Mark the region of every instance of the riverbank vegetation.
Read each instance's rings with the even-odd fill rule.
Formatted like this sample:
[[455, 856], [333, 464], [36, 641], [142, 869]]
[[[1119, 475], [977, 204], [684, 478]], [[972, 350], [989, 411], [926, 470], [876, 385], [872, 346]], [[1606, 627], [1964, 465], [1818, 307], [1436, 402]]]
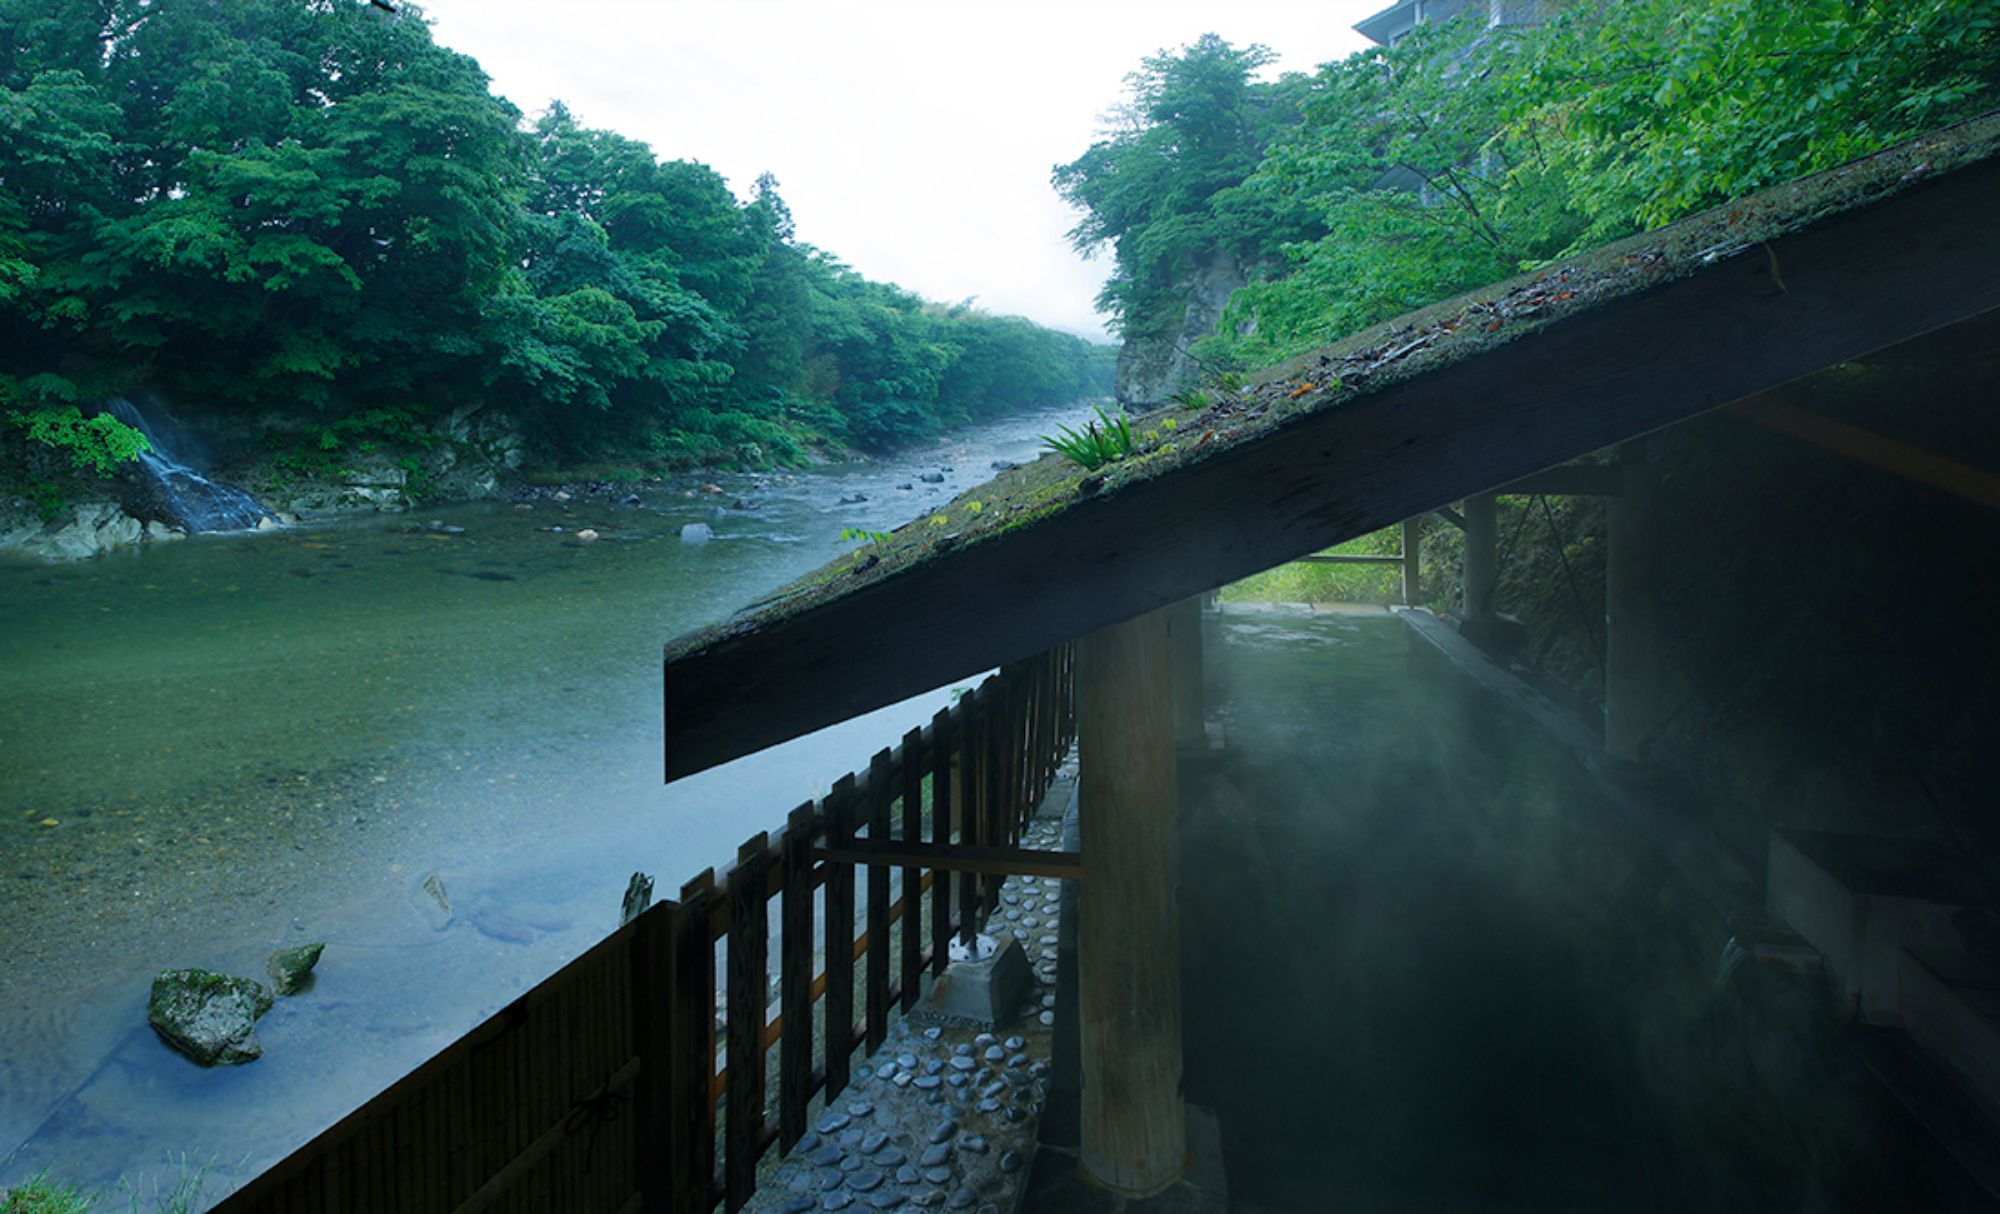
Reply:
[[56, 455], [83, 474], [132, 457], [134, 436], [92, 413], [108, 397], [145, 389], [192, 413], [284, 418], [308, 462], [384, 415], [406, 419], [410, 430], [485, 407], [521, 428], [531, 462], [560, 466], [610, 458], [655, 464], [798, 464], [813, 447], [883, 449], [985, 416], [1109, 391], [1109, 349], [966, 303], [941, 305], [865, 277], [798, 238], [777, 182], [765, 175], [740, 200], [715, 171], [577, 121], [560, 103], [530, 121], [490, 89], [476, 61], [436, 44], [416, 4], [391, 12], [360, 0], [234, 0], [193, 6], [130, 0], [0, 0], [0, 458]]
[[[1294, 562], [1280, 565], [1224, 587], [1219, 592], [1223, 601], [1320, 604], [1337, 602], [1389, 604], [1400, 602], [1402, 570], [1399, 565], [1380, 563], [1322, 563]], [[1325, 550], [1329, 554], [1393, 557], [1400, 552], [1401, 529], [1394, 527], [1367, 534]]]
[[1098, 302], [1127, 341], [1150, 339], [1180, 317], [1203, 269], [1224, 258], [1248, 278], [1192, 353], [1213, 373], [1260, 368], [1410, 310], [1870, 152], [1993, 107], [2000, 96], [2000, 0], [1804, 0], [1778, 8], [1758, 0], [1639, 0], [1543, 4], [1543, 24], [1489, 26], [1484, 2], [1451, 19], [1419, 25], [1401, 41], [1270, 82], [1256, 77], [1273, 56], [1263, 47], [1236, 48], [1213, 36], [1143, 61], [1115, 130], [1053, 175], [1056, 186], [1083, 214], [1071, 237], [1080, 250], [1110, 249], [1115, 271]]

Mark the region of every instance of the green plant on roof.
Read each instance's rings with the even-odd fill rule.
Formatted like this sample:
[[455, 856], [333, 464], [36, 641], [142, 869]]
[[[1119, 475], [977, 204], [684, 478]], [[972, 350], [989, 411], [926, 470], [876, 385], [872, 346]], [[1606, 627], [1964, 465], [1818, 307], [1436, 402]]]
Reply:
[[0, 1190], [0, 1214], [86, 1214], [92, 1201], [73, 1187], [51, 1183], [44, 1172], [27, 1179], [11, 1190]]
[[1095, 409], [1099, 419], [1085, 423], [1081, 430], [1066, 426], [1059, 427], [1057, 435], [1039, 435], [1048, 448], [1086, 469], [1093, 470], [1130, 455], [1135, 445], [1135, 439], [1128, 420], [1122, 413], [1114, 418], [1100, 406]]
[[891, 533], [884, 531], [874, 531], [853, 527], [843, 528], [838, 537], [843, 542], [883, 543], [891, 539]]

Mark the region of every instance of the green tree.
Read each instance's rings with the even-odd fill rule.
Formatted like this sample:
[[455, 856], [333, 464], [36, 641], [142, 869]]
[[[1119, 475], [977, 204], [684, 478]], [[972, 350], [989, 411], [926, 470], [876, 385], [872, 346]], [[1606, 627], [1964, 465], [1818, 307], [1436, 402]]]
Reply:
[[1263, 46], [1236, 47], [1210, 33], [1186, 48], [1150, 56], [1126, 80], [1130, 100], [1112, 116], [1116, 127], [1075, 161], [1054, 168], [1056, 190], [1083, 215], [1070, 235], [1075, 248], [1087, 254], [1109, 245], [1114, 257], [1113, 271], [1097, 302], [1127, 340], [1157, 334], [1178, 318], [1186, 280], [1198, 260], [1220, 253], [1244, 263], [1259, 262], [1310, 230], [1310, 215], [1279, 193], [1243, 189], [1273, 137], [1296, 121], [1305, 82], [1297, 76], [1262, 84], [1254, 76], [1275, 57]]
[[797, 239], [790, 212], [767, 176], [743, 203], [704, 165], [660, 158], [645, 143], [582, 125], [560, 104], [526, 126], [471, 59], [436, 45], [415, 4], [391, 13], [365, 0], [0, 0], [0, 419], [0, 460], [36, 445], [96, 472], [133, 456], [132, 434], [93, 411], [104, 398], [143, 387], [205, 409], [300, 412], [312, 434], [334, 437], [423, 424], [460, 407], [496, 400], [528, 426], [539, 459], [802, 461], [814, 442], [894, 443], [999, 407], [1081, 394], [1101, 360], [1087, 345], [1022, 323], [932, 306], [892, 286], [869, 282]]
[[1227, 366], [1274, 361], [1436, 300], [1874, 150], [1992, 106], [2000, 76], [2000, 0], [1801, 0], [1780, 10], [1758, 0], [1624, 0], [1615, 4], [1577, 3], [1541, 28], [1489, 30], [1476, 14], [1419, 28], [1393, 48], [1375, 48], [1322, 68], [1312, 81], [1302, 123], [1273, 146], [1244, 189], [1274, 193], [1314, 213], [1325, 234], [1285, 245], [1283, 271], [1238, 292], [1200, 353]]

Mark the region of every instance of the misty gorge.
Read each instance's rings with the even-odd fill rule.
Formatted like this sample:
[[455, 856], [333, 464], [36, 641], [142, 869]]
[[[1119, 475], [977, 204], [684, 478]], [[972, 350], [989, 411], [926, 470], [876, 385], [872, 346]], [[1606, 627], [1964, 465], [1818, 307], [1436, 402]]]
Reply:
[[1084, 6], [464, 0], [0, 0], [0, 1214], [967, 1211], [971, 1214], [1995, 1211], [2000, 1204], [2000, 847], [1986, 758], [2000, 715], [1990, 611], [2000, 440], [1982, 405], [2000, 384], [2000, 9], [1993, 0], [1328, 0], [1109, 0]]

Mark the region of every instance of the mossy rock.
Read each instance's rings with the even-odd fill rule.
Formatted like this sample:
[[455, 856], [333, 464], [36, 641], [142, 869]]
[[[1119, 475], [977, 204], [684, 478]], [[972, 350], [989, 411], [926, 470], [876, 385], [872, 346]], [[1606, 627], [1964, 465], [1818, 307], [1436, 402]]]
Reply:
[[153, 980], [148, 1005], [148, 1021], [165, 1042], [203, 1066], [235, 1065], [261, 1058], [262, 1048], [255, 1034], [255, 1022], [273, 1006], [274, 996], [262, 983], [202, 969], [163, 970]]
[[267, 973], [271, 976], [277, 995], [289, 996], [305, 988], [310, 982], [312, 972], [324, 948], [323, 942], [315, 942], [293, 948], [279, 950], [271, 954], [267, 961]]

